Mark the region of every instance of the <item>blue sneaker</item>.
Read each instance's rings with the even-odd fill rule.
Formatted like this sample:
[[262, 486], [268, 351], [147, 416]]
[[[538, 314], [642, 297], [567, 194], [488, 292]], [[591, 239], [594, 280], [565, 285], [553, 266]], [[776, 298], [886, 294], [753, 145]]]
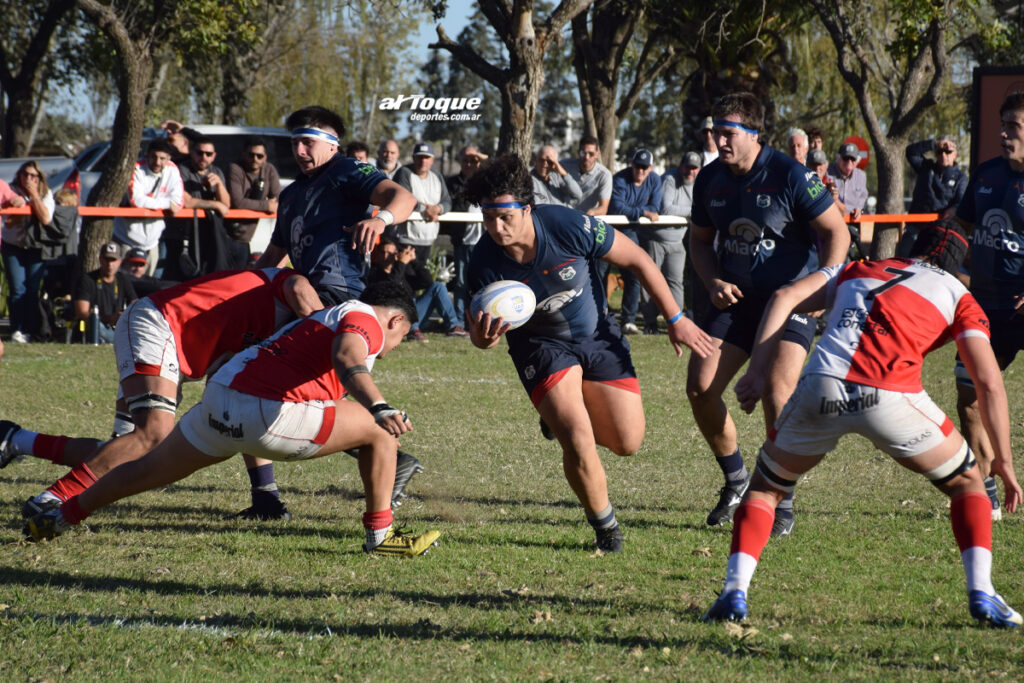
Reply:
[[747, 617], [748, 609], [745, 592], [737, 589], [726, 593], [722, 593], [700, 619], [704, 622], [733, 621], [742, 621]]
[[988, 594], [979, 590], [970, 590], [969, 595], [969, 608], [971, 616], [981, 624], [1001, 628], [1016, 628], [1022, 625], [1024, 620], [1020, 614], [1007, 605], [1001, 596], [997, 594]]

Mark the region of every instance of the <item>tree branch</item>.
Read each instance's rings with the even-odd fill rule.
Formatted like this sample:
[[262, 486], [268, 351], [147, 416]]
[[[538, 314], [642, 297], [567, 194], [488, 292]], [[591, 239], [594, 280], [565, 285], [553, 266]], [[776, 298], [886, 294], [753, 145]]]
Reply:
[[428, 45], [428, 49], [443, 49], [448, 51], [462, 64], [488, 82], [500, 88], [506, 83], [508, 78], [507, 71], [497, 68], [477, 53], [474, 49], [451, 40], [443, 27], [439, 24], [436, 28], [438, 40]]
[[649, 38], [643, 49], [638, 65], [634, 73], [634, 78], [629, 90], [622, 98], [616, 112], [617, 118], [621, 121], [629, 115], [636, 103], [643, 88], [652, 81], [666, 68], [680, 58], [672, 46], [668, 47], [646, 71], [642, 71], [642, 65], [651, 49], [654, 39]]

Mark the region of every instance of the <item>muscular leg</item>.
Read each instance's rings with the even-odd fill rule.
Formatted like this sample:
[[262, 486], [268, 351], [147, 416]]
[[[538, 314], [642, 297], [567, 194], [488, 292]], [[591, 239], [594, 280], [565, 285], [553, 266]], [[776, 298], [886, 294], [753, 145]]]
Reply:
[[359, 449], [359, 468], [366, 497], [366, 508], [368, 512], [390, 509], [392, 489], [394, 482], [398, 443], [397, 439], [378, 426], [368, 411], [360, 405], [351, 401], [341, 400], [335, 402], [336, 406], [334, 428], [317, 456], [321, 456], [355, 448]]
[[[957, 395], [957, 412], [962, 434], [977, 459], [978, 468], [986, 488], [986, 493], [991, 501], [993, 519], [1001, 519], [1001, 514], [998, 505], [998, 496], [995, 482], [991, 477], [991, 466], [995, 456], [989, 437], [982, 422], [975, 389], [972, 383], [962, 383], [958, 379], [956, 383]], [[996, 357], [1001, 370], [1006, 370], [1011, 360], [1004, 357]], [[958, 362], [957, 368], [958, 374], [962, 367]]]
[[694, 354], [690, 355], [686, 385], [686, 391], [695, 420], [714, 456], [720, 458], [732, 454], [737, 448], [736, 429], [722, 396], [736, 373], [747, 359], [747, 354], [739, 347], [712, 337], [715, 350], [706, 359]]
[[639, 449], [645, 434], [645, 419], [641, 394], [604, 383], [583, 380], [582, 385], [583, 398], [597, 444], [605, 447], [620, 456], [628, 456], [634, 454]]

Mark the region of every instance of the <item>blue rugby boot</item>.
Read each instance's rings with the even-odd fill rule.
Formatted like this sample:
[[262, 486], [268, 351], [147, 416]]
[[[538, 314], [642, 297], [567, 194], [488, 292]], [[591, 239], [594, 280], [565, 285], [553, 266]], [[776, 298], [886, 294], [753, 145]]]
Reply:
[[745, 592], [737, 589], [727, 593], [723, 592], [700, 619], [704, 622], [733, 621], [742, 621], [747, 617], [748, 609]]
[[1001, 628], [1019, 628], [1024, 621], [1019, 613], [1007, 605], [999, 594], [988, 594], [979, 590], [970, 590], [969, 595], [969, 608], [971, 616], [981, 624]]

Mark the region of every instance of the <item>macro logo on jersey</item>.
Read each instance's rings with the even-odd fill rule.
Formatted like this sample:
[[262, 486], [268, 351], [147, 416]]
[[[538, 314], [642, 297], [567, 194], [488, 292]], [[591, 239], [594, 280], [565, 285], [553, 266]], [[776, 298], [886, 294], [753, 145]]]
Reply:
[[1010, 216], [1002, 208], [994, 208], [985, 212], [981, 223], [987, 230], [975, 230], [972, 240], [974, 244], [981, 245], [997, 251], [1007, 251], [1017, 254], [1024, 254], [1024, 242], [1021, 235], [1015, 232]]
[[760, 227], [748, 218], [742, 217], [730, 223], [728, 230], [729, 236], [722, 242], [722, 248], [729, 253], [744, 255], [754, 255], [762, 251], [767, 255], [774, 251], [775, 241], [769, 238], [762, 238]]

